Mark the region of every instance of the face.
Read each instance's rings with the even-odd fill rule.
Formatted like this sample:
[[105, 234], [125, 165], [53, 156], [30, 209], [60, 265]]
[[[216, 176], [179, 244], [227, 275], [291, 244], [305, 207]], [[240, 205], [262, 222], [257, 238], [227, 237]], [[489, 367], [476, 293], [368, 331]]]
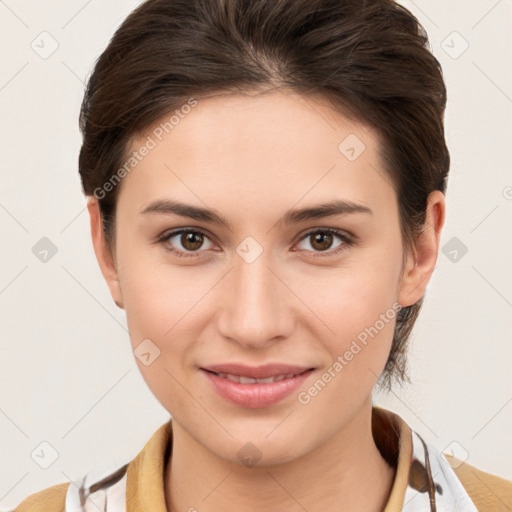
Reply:
[[[412, 265], [402, 268], [403, 257], [396, 195], [379, 159], [379, 141], [374, 131], [339, 114], [322, 101], [280, 91], [256, 95], [221, 95], [202, 99], [166, 133], [159, 122], [141, 138], [133, 141], [132, 149], [151, 148], [124, 179], [117, 206], [115, 264], [117, 285], [109, 284], [115, 299], [125, 310], [135, 359], [150, 389], [180, 427], [211, 452], [236, 463], [249, 441], [258, 448], [261, 464], [294, 459], [309, 452], [339, 432], [352, 420], [370, 395], [390, 351], [398, 305], [413, 304], [425, 290], [402, 278]], [[273, 371], [304, 374], [272, 383], [237, 383], [205, 369], [232, 363], [254, 368], [273, 363], [294, 366]], [[176, 203], [214, 213], [207, 215], [175, 209]], [[338, 203], [338, 212], [318, 206]], [[358, 205], [350, 210], [343, 203]]]

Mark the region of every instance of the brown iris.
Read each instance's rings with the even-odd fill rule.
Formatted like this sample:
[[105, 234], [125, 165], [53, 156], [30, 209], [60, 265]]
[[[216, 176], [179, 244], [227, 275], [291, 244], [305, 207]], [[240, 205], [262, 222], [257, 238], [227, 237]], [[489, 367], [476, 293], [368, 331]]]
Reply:
[[181, 242], [183, 246], [188, 250], [192, 251], [198, 249], [202, 246], [204, 239], [203, 241], [203, 237], [202, 233], [189, 232], [181, 234]]
[[[313, 240], [312, 245], [315, 249], [322, 251], [329, 249], [332, 244], [332, 240], [333, 236], [332, 233], [317, 233], [311, 236]], [[318, 244], [318, 246], [315, 245]]]

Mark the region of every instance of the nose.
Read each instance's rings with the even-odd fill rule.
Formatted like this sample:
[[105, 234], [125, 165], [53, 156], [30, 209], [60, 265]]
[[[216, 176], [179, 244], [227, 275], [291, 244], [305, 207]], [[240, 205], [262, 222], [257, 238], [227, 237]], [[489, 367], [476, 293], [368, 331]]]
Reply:
[[255, 261], [249, 263], [242, 258], [237, 256], [233, 268], [223, 281], [222, 287], [219, 291], [222, 296], [219, 300], [218, 327], [221, 335], [225, 338], [235, 342], [248, 349], [260, 349], [289, 337], [293, 329], [295, 320], [293, 300], [298, 301], [285, 283], [285, 279], [274, 269], [264, 251]]

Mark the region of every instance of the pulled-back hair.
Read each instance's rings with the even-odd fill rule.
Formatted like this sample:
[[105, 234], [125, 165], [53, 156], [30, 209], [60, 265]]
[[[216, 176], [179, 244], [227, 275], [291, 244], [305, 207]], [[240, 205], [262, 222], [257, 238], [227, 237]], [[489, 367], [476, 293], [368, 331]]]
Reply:
[[[374, 128], [381, 142], [380, 154], [397, 196], [404, 254], [413, 249], [415, 240], [424, 228], [428, 194], [436, 189], [445, 192], [450, 160], [444, 137], [444, 117], [446, 90], [440, 65], [430, 51], [427, 35], [418, 21], [408, 10], [391, 0], [147, 0], [132, 12], [117, 30], [96, 63], [87, 85], [80, 114], [80, 129], [84, 138], [78, 161], [83, 193], [98, 198], [105, 236], [110, 249], [114, 251], [116, 202], [123, 184], [106, 187], [115, 176], [119, 181], [121, 165], [130, 158], [129, 151], [132, 141], [165, 115], [171, 115], [195, 98], [214, 93], [283, 88], [305, 95], [319, 95], [328, 100], [339, 112]], [[407, 342], [423, 302], [423, 296], [418, 302], [401, 310], [398, 316], [391, 350], [379, 384], [390, 389], [393, 378], [401, 382], [409, 379], [406, 369]]]

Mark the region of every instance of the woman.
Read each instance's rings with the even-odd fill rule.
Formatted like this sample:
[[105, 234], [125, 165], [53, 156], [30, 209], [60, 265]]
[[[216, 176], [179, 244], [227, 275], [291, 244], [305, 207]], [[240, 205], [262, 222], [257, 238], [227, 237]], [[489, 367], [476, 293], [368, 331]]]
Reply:
[[135, 359], [150, 389], [172, 417], [153, 436], [135, 459], [112, 472], [86, 474], [80, 487], [63, 483], [30, 496], [15, 510], [202, 511], [236, 510], [379, 511], [501, 510], [512, 505], [512, 484], [445, 455], [417, 435], [398, 415], [372, 404], [372, 390], [406, 380], [406, 346], [436, 262], [446, 208], [444, 198], [450, 161], [442, 124], [447, 94], [439, 64], [427, 48], [427, 36], [411, 13], [392, 1], [320, 0], [147, 0], [125, 20], [97, 62], [84, 98], [80, 119], [83, 142], [78, 165], [88, 203], [94, 251], [115, 303], [125, 310]]

